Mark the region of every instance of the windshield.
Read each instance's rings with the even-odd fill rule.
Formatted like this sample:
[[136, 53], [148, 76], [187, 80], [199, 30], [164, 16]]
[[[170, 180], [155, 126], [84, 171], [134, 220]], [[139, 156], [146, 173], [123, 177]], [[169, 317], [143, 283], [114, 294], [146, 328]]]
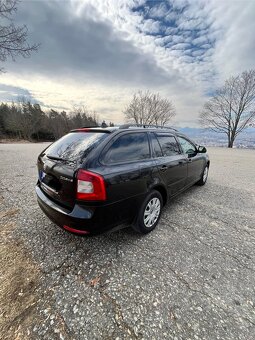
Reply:
[[50, 158], [71, 161], [82, 161], [89, 153], [93, 149], [97, 146], [99, 142], [106, 138], [107, 134], [103, 132], [71, 132], [58, 140], [49, 147], [46, 151], [46, 155]]

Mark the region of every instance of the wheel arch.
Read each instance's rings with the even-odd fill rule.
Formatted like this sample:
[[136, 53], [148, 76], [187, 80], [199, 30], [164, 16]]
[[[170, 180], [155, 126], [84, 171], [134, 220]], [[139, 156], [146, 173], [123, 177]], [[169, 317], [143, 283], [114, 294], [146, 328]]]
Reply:
[[168, 196], [166, 188], [162, 185], [158, 184], [159, 185], [156, 185], [150, 188], [151, 190], [155, 190], [159, 192], [161, 194], [163, 201], [163, 205], [165, 205], [166, 204], [168, 200]]

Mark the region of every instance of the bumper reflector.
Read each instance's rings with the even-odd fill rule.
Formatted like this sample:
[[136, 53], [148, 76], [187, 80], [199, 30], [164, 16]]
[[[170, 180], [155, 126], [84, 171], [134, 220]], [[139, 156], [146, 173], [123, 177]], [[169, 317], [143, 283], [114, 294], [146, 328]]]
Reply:
[[89, 231], [84, 230], [80, 230], [72, 228], [66, 225], [64, 225], [63, 228], [68, 231], [74, 233], [82, 235], [89, 234]]

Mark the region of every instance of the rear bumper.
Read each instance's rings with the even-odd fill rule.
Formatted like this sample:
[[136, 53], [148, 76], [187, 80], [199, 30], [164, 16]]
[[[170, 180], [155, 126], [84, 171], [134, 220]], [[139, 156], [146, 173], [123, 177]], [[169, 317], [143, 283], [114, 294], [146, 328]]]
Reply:
[[114, 211], [121, 208], [117, 204], [113, 204], [106, 206], [95, 207], [80, 205], [76, 203], [72, 211], [70, 211], [60, 206], [47, 197], [41, 189], [37, 183], [36, 188], [37, 199], [39, 206], [49, 219], [56, 224], [67, 231], [81, 235], [92, 234], [97, 234], [103, 232], [112, 228], [126, 221], [122, 220], [117, 220]]

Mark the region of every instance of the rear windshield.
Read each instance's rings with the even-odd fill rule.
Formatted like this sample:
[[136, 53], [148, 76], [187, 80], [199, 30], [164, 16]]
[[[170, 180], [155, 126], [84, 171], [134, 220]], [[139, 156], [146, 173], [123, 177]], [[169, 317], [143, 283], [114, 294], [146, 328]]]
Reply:
[[101, 132], [71, 132], [58, 140], [54, 143], [47, 149], [45, 153], [49, 158], [79, 162], [83, 160], [89, 153], [93, 149], [104, 139], [107, 137], [107, 133]]

